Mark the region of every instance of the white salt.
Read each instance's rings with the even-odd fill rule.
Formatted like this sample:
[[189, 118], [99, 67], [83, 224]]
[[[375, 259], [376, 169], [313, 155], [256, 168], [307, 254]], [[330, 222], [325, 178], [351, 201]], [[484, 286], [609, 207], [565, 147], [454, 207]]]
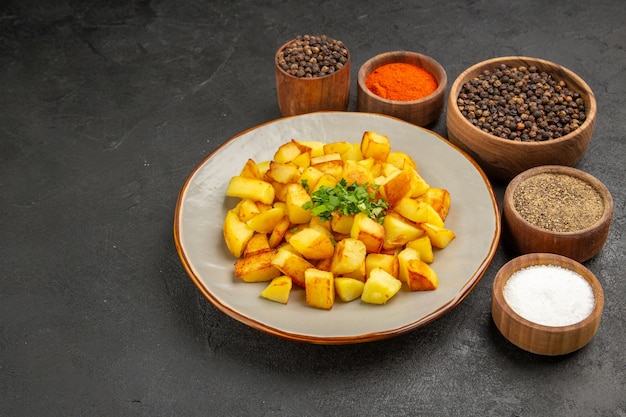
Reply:
[[511, 308], [520, 316], [532, 322], [547, 326], [565, 326], [577, 323], [588, 317], [594, 307], [593, 291], [590, 284], [579, 274], [569, 269], [552, 265], [536, 265], [521, 269], [510, 276], [504, 287], [504, 298]]

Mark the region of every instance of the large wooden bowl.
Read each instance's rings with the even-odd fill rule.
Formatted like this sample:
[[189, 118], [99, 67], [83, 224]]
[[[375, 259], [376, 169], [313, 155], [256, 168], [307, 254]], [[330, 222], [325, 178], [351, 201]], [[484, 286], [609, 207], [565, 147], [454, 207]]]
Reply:
[[311, 78], [300, 78], [287, 73], [278, 64], [278, 56], [293, 40], [283, 44], [276, 53], [274, 62], [276, 82], [276, 89], [279, 107], [282, 116], [290, 116], [319, 111], [346, 111], [348, 107], [350, 96], [350, 53], [348, 53], [348, 60], [341, 69], [329, 75]]
[[[604, 305], [604, 294], [601, 284], [592, 272], [579, 263], [569, 258], [555, 254], [535, 253], [521, 256], [510, 261], [501, 268], [495, 277], [492, 289], [492, 317], [497, 327], [506, 339], [522, 349], [537, 354], [554, 356], [573, 352], [583, 347], [591, 340], [598, 330]], [[577, 323], [565, 326], [546, 326], [532, 322], [522, 317], [513, 310], [504, 297], [504, 288], [511, 275], [521, 269], [535, 265], [548, 265], [559, 266], [574, 271], [584, 278], [590, 285], [592, 289], [595, 303], [591, 313], [584, 319]]]
[[[366, 112], [384, 114], [399, 118], [419, 126], [428, 126], [437, 120], [443, 111], [447, 86], [447, 76], [444, 68], [435, 60], [425, 55], [408, 51], [393, 51], [380, 54], [365, 62], [359, 69], [357, 81], [357, 105], [359, 111]], [[366, 79], [373, 71], [382, 66], [391, 63], [407, 63], [415, 65], [424, 69], [432, 74], [438, 82], [438, 88], [431, 94], [426, 97], [417, 100], [403, 101], [385, 99], [371, 92], [366, 85]]]
[[[542, 59], [518, 56], [510, 56], [490, 59], [473, 65], [460, 74], [451, 86], [446, 110], [448, 137], [450, 141], [471, 155], [479, 164], [492, 180], [506, 182], [525, 170], [542, 165], [556, 165], [573, 166], [577, 164], [586, 150], [591, 139], [596, 119], [596, 99], [591, 89], [578, 75], [563, 67]], [[535, 66], [540, 70], [551, 74], [554, 79], [566, 81], [568, 87], [581, 95], [585, 104], [586, 119], [579, 128], [560, 138], [539, 142], [522, 142], [501, 138], [481, 130], [468, 121], [458, 108], [457, 100], [464, 84], [487, 69], [492, 70], [503, 63], [513, 67], [522, 66]]]
[[[583, 171], [571, 167], [553, 165], [532, 168], [516, 176], [507, 186], [503, 200], [503, 237], [506, 243], [519, 253], [524, 254], [536, 252], [546, 252], [558, 254], [571, 258], [579, 262], [585, 262], [597, 254], [605, 245], [609, 232], [614, 210], [614, 204], [611, 194], [605, 185], [595, 177]], [[584, 229], [568, 232], [554, 232], [535, 225], [523, 218], [515, 208], [514, 194], [517, 187], [527, 179], [542, 173], [562, 174], [571, 176], [587, 183], [597, 191], [604, 203], [604, 212], [596, 223]]]

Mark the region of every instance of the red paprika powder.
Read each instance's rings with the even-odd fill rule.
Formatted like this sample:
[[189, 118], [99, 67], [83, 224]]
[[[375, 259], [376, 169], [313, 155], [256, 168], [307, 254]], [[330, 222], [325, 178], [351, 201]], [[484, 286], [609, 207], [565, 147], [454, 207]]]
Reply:
[[377, 68], [366, 78], [366, 87], [375, 94], [383, 98], [391, 100], [403, 101], [416, 100], [427, 96], [434, 92], [438, 87], [438, 83], [432, 74], [419, 66], [407, 63], [390, 63]]

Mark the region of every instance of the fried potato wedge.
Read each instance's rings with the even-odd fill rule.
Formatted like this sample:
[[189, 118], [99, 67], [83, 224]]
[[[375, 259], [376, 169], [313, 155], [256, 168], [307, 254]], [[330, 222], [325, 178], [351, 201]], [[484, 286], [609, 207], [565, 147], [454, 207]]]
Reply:
[[305, 289], [305, 271], [310, 268], [314, 268], [314, 265], [293, 251], [285, 247], [279, 247], [271, 262], [272, 265], [284, 274], [289, 276], [293, 280], [294, 284]]
[[305, 271], [305, 281], [306, 303], [310, 306], [317, 308], [329, 310], [332, 309], [335, 298], [335, 292], [334, 277], [331, 272], [319, 270], [314, 268], [310, 268]]
[[230, 181], [226, 192], [226, 196], [242, 198], [248, 198], [254, 201], [259, 201], [268, 204], [272, 204], [275, 196], [275, 190], [269, 182], [258, 179], [239, 176], [233, 176]]
[[366, 282], [365, 283], [361, 297], [361, 301], [372, 304], [379, 304], [379, 305], [387, 303], [391, 298], [395, 296], [402, 287], [402, 283], [397, 279], [382, 269], [376, 268], [371, 271]]
[[241, 257], [247, 243], [253, 236], [255, 232], [239, 219], [239, 217], [234, 210], [229, 210], [226, 215], [223, 226], [223, 231], [224, 239], [228, 249], [233, 256], [237, 258]]
[[261, 252], [250, 256], [239, 259], [235, 264], [235, 275], [246, 282], [259, 282], [268, 281], [281, 275], [280, 271], [271, 263], [275, 255], [275, 251], [271, 251]]
[[261, 292], [261, 296], [269, 300], [284, 304], [288, 303], [289, 298], [292, 288], [293, 283], [290, 277], [283, 275], [273, 279], [267, 287]]

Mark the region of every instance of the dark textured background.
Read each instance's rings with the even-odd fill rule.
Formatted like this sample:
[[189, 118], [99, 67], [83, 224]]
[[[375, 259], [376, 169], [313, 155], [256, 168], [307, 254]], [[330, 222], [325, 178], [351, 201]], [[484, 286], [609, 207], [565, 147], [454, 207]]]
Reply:
[[[150, 1], [4, 0], [0, 8], [0, 416], [160, 416], [255, 415], [602, 416], [626, 416], [625, 200], [626, 11], [621, 1], [399, 1], [319, 2], [160, 0]], [[615, 201], [615, 218], [607, 245], [599, 255], [586, 263], [604, 285], [606, 303], [601, 327], [591, 343], [574, 354], [553, 358], [529, 354], [504, 341], [490, 317], [490, 289], [496, 270], [514, 255], [500, 247], [490, 268], [469, 296], [446, 316], [412, 333], [380, 342], [343, 346], [318, 346], [287, 341], [253, 330], [220, 313], [201, 296], [181, 266], [172, 237], [173, 213], [178, 192], [190, 170], [220, 144], [240, 131], [279, 117], [272, 62], [275, 50], [288, 39], [303, 33], [324, 34], [343, 40], [352, 52], [352, 97], [349, 110], [356, 110], [356, 71], [365, 60], [380, 52], [405, 48], [431, 55], [445, 66], [450, 82], [466, 67], [486, 58], [507, 55], [527, 55], [551, 60], [576, 72], [594, 89], [598, 102], [598, 117], [592, 142], [578, 167], [601, 179], [610, 189]], [[446, 137], [444, 115], [431, 129]]]

